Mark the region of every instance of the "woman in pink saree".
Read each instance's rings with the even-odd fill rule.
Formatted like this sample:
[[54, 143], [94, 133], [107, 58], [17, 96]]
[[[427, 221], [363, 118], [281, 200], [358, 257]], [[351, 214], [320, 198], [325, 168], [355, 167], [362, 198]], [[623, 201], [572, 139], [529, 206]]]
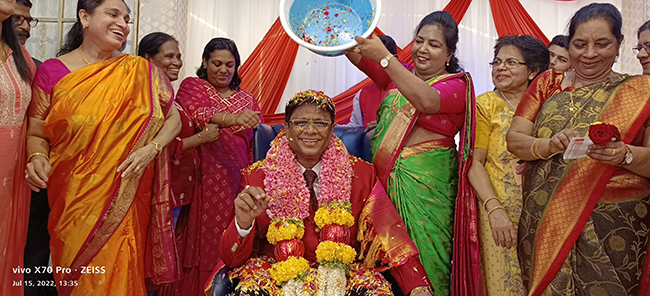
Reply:
[[258, 103], [253, 95], [239, 88], [241, 80], [237, 72], [241, 62], [235, 43], [231, 40], [224, 38], [214, 38], [206, 46], [203, 53], [203, 62], [197, 73], [197, 77], [189, 77], [182, 82], [178, 90], [177, 99], [198, 131], [205, 131], [209, 124], [218, 124], [221, 130], [219, 140], [202, 144], [199, 149], [202, 166], [202, 194], [198, 195], [200, 200], [193, 200], [190, 212], [188, 236], [184, 247], [185, 257], [184, 262], [185, 272], [182, 287], [198, 287], [183, 291], [183, 295], [204, 295], [200, 288], [205, 283], [219, 260], [218, 243], [222, 234], [234, 217], [234, 200], [238, 191], [241, 178], [240, 170], [252, 164], [252, 146], [253, 128], [263, 121]]

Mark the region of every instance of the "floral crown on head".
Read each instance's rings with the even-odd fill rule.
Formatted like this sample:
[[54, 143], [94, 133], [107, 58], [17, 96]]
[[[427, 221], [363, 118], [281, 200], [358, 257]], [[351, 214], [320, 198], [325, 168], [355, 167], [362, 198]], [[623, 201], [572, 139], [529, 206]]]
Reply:
[[306, 90], [295, 94], [293, 98], [287, 102], [287, 107], [294, 105], [301, 105], [306, 102], [317, 104], [317, 108], [320, 108], [330, 112], [335, 112], [335, 107], [334, 103], [331, 98], [321, 91], [310, 90]]

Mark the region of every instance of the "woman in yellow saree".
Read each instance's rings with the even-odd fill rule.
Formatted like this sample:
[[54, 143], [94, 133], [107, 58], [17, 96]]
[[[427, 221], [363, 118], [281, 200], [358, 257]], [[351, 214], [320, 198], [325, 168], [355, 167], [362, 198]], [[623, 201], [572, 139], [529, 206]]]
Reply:
[[170, 282], [179, 276], [173, 242], [173, 231], [169, 184], [169, 164], [167, 152], [160, 153], [180, 130], [178, 111], [172, 106], [173, 91], [164, 73], [142, 58], [128, 55], [113, 56], [113, 51], [121, 46], [129, 32], [129, 8], [120, 0], [91, 1], [80, 0], [78, 6], [78, 21], [71, 30], [58, 58], [44, 62], [38, 70], [33, 88], [34, 96], [29, 112], [28, 152], [33, 156], [28, 165], [29, 183], [35, 189], [47, 187], [51, 211], [49, 219], [50, 244], [54, 275], [59, 295], [146, 295], [145, 276], [155, 283]]
[[[565, 73], [548, 71], [541, 74], [529, 87], [518, 107], [507, 135], [508, 150], [528, 163], [522, 180], [523, 205], [518, 232], [518, 251], [524, 286], [530, 295], [650, 295], [650, 284], [648, 254], [648, 233], [650, 202], [650, 168], [647, 164], [650, 159], [650, 77], [615, 73], [612, 68], [624, 37], [621, 33], [622, 19], [620, 12], [611, 4], [591, 4], [582, 8], [572, 17], [569, 29], [569, 56], [574, 72]], [[603, 145], [589, 145], [585, 158], [573, 159], [562, 159], [572, 138], [587, 137], [590, 125], [598, 121], [617, 126], [622, 138]]]

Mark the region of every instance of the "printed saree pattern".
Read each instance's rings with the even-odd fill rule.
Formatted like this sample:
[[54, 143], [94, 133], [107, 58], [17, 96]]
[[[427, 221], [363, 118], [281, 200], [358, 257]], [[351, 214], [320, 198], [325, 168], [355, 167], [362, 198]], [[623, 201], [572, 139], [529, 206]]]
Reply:
[[[604, 164], [589, 158], [563, 161], [561, 154], [548, 159], [529, 162], [524, 175], [523, 193], [524, 201], [519, 228], [519, 253], [524, 284], [529, 290], [529, 295], [616, 295], [638, 294], [647, 252], [647, 224], [648, 196], [650, 189], [648, 181], [622, 168]], [[564, 129], [571, 128], [586, 136], [591, 123], [598, 121], [616, 125], [622, 133], [624, 143], [630, 144], [650, 114], [650, 78], [619, 75], [604, 82], [556, 94], [545, 101], [535, 121], [533, 136], [545, 139]], [[573, 113], [567, 107], [572, 97], [577, 107]], [[524, 110], [524, 114], [530, 114], [530, 110]]]

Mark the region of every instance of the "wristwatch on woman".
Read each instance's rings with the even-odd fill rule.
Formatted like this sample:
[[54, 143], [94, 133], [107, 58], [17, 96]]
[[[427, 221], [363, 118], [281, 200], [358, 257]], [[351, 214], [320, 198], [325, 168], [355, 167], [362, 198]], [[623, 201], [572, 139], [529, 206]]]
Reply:
[[390, 59], [394, 57], [392, 54], [390, 54], [381, 60], [380, 61], [380, 65], [384, 68], [388, 67]]
[[626, 145], [626, 152], [625, 156], [623, 160], [619, 165], [621, 166], [625, 165], [629, 165], [633, 160], [633, 154], [629, 146], [630, 145]]

